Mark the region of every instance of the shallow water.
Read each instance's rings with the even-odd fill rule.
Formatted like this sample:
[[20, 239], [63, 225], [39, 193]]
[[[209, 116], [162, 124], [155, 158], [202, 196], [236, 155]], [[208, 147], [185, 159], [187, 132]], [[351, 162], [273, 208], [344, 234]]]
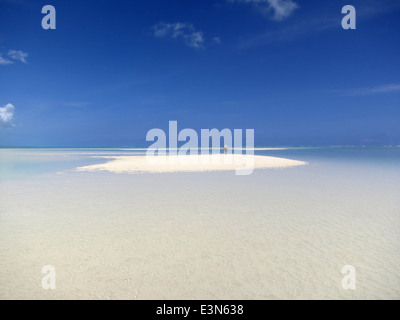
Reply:
[[[326, 148], [257, 151], [256, 153], [310, 162], [308, 166], [274, 170], [256, 170], [251, 176], [236, 176], [232, 172], [155, 174], [124, 174], [75, 172], [74, 167], [105, 161], [91, 156], [97, 155], [142, 153], [134, 150], [95, 150], [91, 149], [67, 150], [0, 150], [0, 299], [86, 298], [91, 299], [278, 299], [400, 299], [400, 148]], [[343, 275], [340, 271], [347, 264], [356, 268], [356, 290], [344, 290], [341, 285]], [[42, 289], [42, 268], [50, 264], [56, 269], [56, 290]]]

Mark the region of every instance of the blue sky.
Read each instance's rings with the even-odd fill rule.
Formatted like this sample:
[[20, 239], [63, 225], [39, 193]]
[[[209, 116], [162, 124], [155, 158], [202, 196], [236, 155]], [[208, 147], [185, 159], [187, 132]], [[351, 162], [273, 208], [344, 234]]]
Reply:
[[[178, 128], [255, 129], [256, 146], [343, 145], [400, 145], [400, 2], [388, 0], [313, 1], [307, 0], [191, 0], [83, 1], [56, 1], [0, 0], [0, 146], [117, 147], [150, 145], [145, 140], [147, 131], [153, 128], [167, 129], [169, 120], [178, 120]], [[357, 30], [343, 30], [341, 8], [347, 4], [354, 5], [357, 11]], [[56, 30], [45, 30], [41, 28], [42, 6], [50, 4], [56, 8]]]

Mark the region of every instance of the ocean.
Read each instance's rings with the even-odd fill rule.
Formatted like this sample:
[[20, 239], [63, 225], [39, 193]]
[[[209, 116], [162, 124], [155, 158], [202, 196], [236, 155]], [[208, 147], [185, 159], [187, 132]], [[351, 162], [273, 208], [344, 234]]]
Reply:
[[[237, 176], [232, 172], [118, 174], [109, 172], [77, 172], [76, 167], [105, 162], [98, 156], [144, 155], [145, 149], [0, 149], [0, 299], [400, 299], [400, 147], [336, 147], [332, 148], [289, 148], [282, 150], [256, 150], [255, 154], [306, 161], [309, 165], [282, 169], [258, 169], [250, 176]], [[44, 266], [54, 266], [56, 289], [43, 289]], [[343, 285], [347, 274], [342, 272], [346, 265], [354, 268], [354, 289]]]

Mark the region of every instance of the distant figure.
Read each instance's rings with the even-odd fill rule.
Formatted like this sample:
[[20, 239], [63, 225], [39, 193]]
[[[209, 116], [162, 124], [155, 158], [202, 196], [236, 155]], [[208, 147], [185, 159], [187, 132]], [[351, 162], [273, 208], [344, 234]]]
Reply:
[[224, 154], [227, 154], [228, 150], [228, 146], [226, 144], [224, 147]]

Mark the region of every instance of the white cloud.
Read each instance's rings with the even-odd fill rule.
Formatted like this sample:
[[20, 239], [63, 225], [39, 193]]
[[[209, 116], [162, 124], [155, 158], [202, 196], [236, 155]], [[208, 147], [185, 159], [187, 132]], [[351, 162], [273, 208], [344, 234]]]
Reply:
[[20, 50], [9, 50], [8, 52], [8, 56], [12, 59], [16, 61], [21, 61], [19, 62], [27, 63], [26, 59], [28, 56], [28, 54]]
[[218, 44], [221, 44], [221, 38], [219, 37], [213, 37], [213, 41]]
[[0, 107], [0, 127], [8, 127], [12, 126], [12, 119], [13, 121], [15, 107], [11, 104], [9, 103], [3, 107]]
[[155, 37], [163, 37], [180, 38], [184, 40], [185, 44], [191, 47], [196, 48], [204, 48], [204, 37], [202, 31], [197, 31], [192, 24], [188, 23], [179, 23], [181, 22], [173, 23], [168, 23], [160, 22], [152, 27]]
[[23, 63], [27, 63], [26, 57], [27, 59], [28, 55], [28, 54], [20, 50], [10, 50], [7, 52], [7, 56], [5, 59], [0, 53], [0, 65], [7, 65], [12, 64], [16, 61], [22, 62]]
[[274, 11], [274, 19], [279, 20], [281, 20], [290, 16], [294, 10], [298, 8], [297, 4], [291, 0], [267, 0], [270, 6]]
[[280, 21], [290, 16], [293, 12], [293, 11], [299, 7], [297, 3], [292, 0], [227, 0], [230, 2], [236, 2], [247, 3], [251, 4], [257, 8], [257, 10], [263, 13], [268, 13], [273, 12], [272, 19]]
[[0, 65], [5, 65], [12, 64], [13, 62], [13, 61], [3, 58], [0, 54]]

